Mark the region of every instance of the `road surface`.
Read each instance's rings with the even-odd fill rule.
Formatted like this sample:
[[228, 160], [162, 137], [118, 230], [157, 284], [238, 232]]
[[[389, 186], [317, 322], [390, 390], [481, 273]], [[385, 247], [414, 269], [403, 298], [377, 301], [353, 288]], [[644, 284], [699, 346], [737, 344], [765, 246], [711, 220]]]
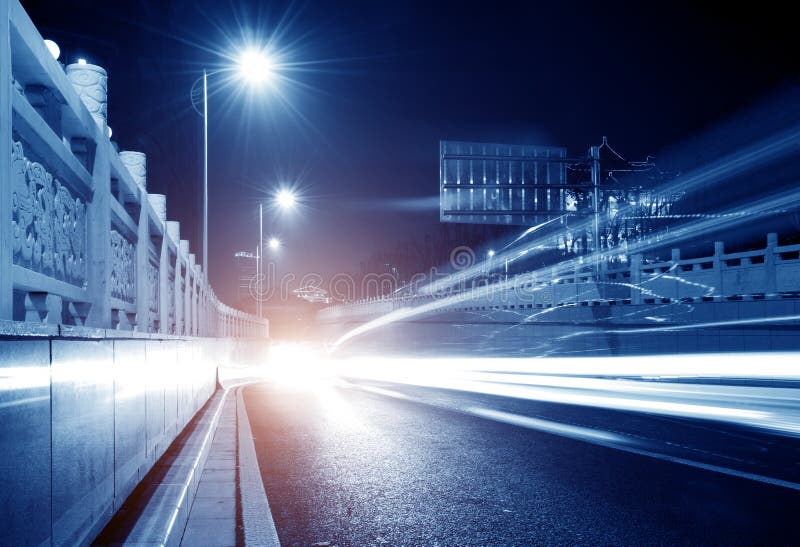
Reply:
[[[621, 450], [578, 438], [583, 431], [609, 431], [600, 425], [614, 423], [618, 432], [667, 440], [664, 445], [709, 456], [715, 443], [750, 447], [694, 460], [719, 464], [739, 460], [747, 464], [749, 450], [765, 453], [774, 476], [792, 480], [800, 463], [797, 441], [705, 422], [519, 400], [445, 390], [362, 382], [355, 384], [318, 383], [310, 387], [265, 382], [245, 389], [245, 398], [266, 491], [282, 545], [462, 545], [704, 543], [797, 543], [800, 539], [800, 491]], [[566, 436], [501, 421], [504, 416], [534, 416], [543, 423], [568, 423], [577, 428]], [[496, 415], [479, 416], [447, 408], [493, 408]]]

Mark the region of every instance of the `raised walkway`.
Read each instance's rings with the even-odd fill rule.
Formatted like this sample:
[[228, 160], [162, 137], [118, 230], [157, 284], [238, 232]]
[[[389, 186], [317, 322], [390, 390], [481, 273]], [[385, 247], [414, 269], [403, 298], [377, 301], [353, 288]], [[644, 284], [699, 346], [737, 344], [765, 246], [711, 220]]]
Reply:
[[261, 480], [249, 423], [239, 388], [248, 381], [236, 380], [219, 389], [144, 479], [92, 545], [231, 547], [239, 545], [254, 545], [265, 546], [280, 545]]

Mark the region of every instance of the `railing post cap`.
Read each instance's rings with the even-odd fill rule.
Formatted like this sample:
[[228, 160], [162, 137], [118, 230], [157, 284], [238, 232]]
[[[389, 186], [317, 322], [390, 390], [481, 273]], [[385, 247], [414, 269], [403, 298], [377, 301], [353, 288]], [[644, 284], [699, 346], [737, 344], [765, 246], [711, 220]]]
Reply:
[[155, 212], [157, 216], [161, 222], [166, 223], [166, 195], [160, 194], [148, 194], [148, 199]]
[[101, 66], [89, 63], [69, 63], [65, 69], [68, 75], [74, 72], [84, 71], [93, 72], [97, 72], [103, 76], [107, 76], [107, 71]]
[[68, 79], [79, 96], [84, 105], [100, 127], [107, 124], [107, 71], [102, 67], [91, 64], [74, 63], [67, 66], [65, 70]]
[[170, 237], [177, 246], [180, 242], [180, 221], [166, 221], [166, 226], [167, 232]]
[[146, 190], [146, 176], [147, 172], [146, 165], [146, 153], [135, 151], [123, 151], [118, 154], [120, 159], [138, 186]]

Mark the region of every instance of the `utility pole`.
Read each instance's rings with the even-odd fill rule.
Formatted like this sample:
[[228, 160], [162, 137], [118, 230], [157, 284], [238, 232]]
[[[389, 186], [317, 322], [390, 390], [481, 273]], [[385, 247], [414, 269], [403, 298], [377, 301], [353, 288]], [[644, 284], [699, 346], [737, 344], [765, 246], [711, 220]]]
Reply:
[[593, 189], [593, 206], [594, 212], [593, 235], [593, 249], [595, 256], [595, 266], [596, 270], [595, 274], [599, 281], [601, 259], [600, 254], [600, 212], [599, 195], [600, 173], [600, 155], [598, 146], [593, 146], [590, 148], [591, 168], [591, 181]]

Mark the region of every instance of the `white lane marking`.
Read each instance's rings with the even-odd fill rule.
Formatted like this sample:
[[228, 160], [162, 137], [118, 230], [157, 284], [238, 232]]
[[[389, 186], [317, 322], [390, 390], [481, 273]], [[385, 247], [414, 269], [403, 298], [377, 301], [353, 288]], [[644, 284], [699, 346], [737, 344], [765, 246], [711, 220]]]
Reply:
[[[384, 396], [403, 400], [407, 400], [417, 402], [422, 402], [417, 399], [409, 396], [398, 391], [375, 387], [369, 386], [356, 386], [360, 389], [364, 391]], [[355, 385], [354, 383], [349, 385]]]
[[756, 481], [800, 491], [800, 484], [758, 474], [746, 472], [687, 459], [667, 455], [631, 447], [613, 447], [618, 449], [636, 454], [666, 461], [685, 465], [732, 476]]
[[591, 442], [630, 444], [631, 440], [621, 435], [605, 431], [579, 426], [571, 425], [553, 421], [530, 417], [523, 415], [479, 407], [462, 407], [461, 411], [475, 416], [518, 426]]

